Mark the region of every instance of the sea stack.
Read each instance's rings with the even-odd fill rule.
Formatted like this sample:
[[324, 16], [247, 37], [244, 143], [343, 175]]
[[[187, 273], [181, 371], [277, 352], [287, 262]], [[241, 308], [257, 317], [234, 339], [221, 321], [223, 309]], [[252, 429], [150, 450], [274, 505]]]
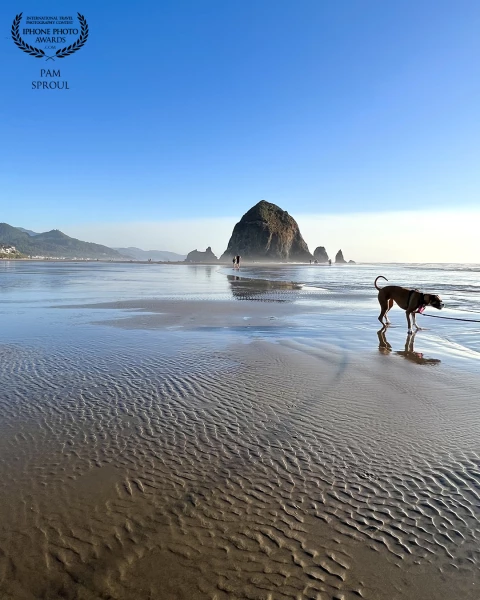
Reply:
[[277, 261], [307, 262], [313, 259], [308, 247], [301, 234], [297, 223], [288, 213], [276, 205], [263, 200], [249, 210], [234, 227], [227, 249], [219, 260], [228, 263], [234, 255], [240, 255], [243, 260]]
[[337, 253], [335, 259], [335, 263], [338, 264], [345, 264], [348, 262], [344, 259], [343, 254], [341, 248]]
[[212, 247], [208, 247], [205, 252], [200, 251], [196, 250], [189, 252], [184, 262], [205, 263], [217, 263], [218, 261], [217, 257], [214, 254], [211, 248]]
[[329, 258], [327, 253], [325, 247], [317, 247], [314, 252], [314, 258], [320, 263], [325, 263], [329, 261]]

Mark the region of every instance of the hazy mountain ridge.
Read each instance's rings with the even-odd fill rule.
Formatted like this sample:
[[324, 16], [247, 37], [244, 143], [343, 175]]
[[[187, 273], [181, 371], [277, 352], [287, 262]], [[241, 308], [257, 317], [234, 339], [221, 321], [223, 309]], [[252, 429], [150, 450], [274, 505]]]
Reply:
[[123, 255], [134, 260], [147, 261], [150, 259], [153, 261], [169, 262], [177, 262], [185, 260], [186, 255], [178, 254], [170, 251], [152, 250], [144, 250], [134, 247], [115, 247], [114, 249]]
[[15, 228], [23, 232], [28, 234], [30, 236], [36, 236], [40, 234], [37, 232], [20, 227], [17, 227]]

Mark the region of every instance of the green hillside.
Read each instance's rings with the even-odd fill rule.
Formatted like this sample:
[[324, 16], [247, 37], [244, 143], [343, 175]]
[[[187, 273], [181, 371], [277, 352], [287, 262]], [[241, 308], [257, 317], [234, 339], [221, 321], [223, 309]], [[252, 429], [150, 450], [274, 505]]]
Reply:
[[58, 230], [54, 230], [33, 236], [5, 223], [0, 223], [0, 243], [10, 244], [16, 247], [17, 251], [27, 256], [42, 256], [54, 258], [78, 258], [101, 259], [122, 260], [126, 259], [120, 253], [108, 247], [102, 245], [81, 241], [70, 237]]

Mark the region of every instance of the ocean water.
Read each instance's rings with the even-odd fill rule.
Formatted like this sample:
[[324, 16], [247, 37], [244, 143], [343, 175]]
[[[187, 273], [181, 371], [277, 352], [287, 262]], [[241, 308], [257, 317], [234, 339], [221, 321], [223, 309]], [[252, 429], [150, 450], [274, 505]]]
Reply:
[[[380, 264], [331, 266], [288, 264], [268, 266], [247, 265], [235, 272], [230, 267], [197, 265], [166, 265], [131, 263], [118, 263], [5, 261], [0, 261], [0, 291], [3, 303], [36, 303], [44, 301], [62, 304], [82, 301], [89, 302], [148, 297], [167, 298], [177, 297], [214, 299], [225, 299], [232, 296], [228, 278], [237, 277], [261, 280], [299, 283], [311, 290], [318, 290], [340, 295], [349, 303], [362, 299], [364, 304], [376, 299], [376, 292], [373, 285], [374, 279], [379, 275], [384, 275], [392, 284], [415, 288], [442, 295], [447, 310], [468, 313], [480, 313], [480, 264]], [[388, 285], [382, 279], [378, 285]]]
[[[480, 313], [480, 265], [472, 264], [379, 264], [357, 265], [334, 265], [330, 267], [322, 265], [305, 265], [287, 264], [280, 267], [246, 267], [242, 269], [241, 276], [280, 281], [295, 281], [308, 287], [319, 288], [334, 294], [340, 294], [355, 300], [362, 299], [367, 303], [377, 296], [372, 283], [379, 274], [385, 277], [390, 281], [378, 280], [379, 288], [388, 285], [398, 285], [440, 295], [444, 301], [448, 311], [459, 311], [467, 313]], [[458, 315], [465, 318], [469, 315]], [[477, 318], [473, 314], [472, 319]]]
[[[95, 320], [105, 315], [101, 303], [156, 300], [240, 301], [249, 299], [290, 303], [309, 308], [308, 315], [292, 317], [295, 325], [283, 333], [322, 337], [329, 343], [362, 350], [377, 350], [378, 312], [377, 292], [373, 284], [376, 277], [383, 274], [391, 283], [441, 295], [446, 307], [441, 312], [429, 307], [416, 321], [423, 329], [416, 337], [416, 344], [434, 355], [458, 359], [475, 369], [480, 358], [480, 265], [466, 264], [380, 264], [331, 266], [290, 264], [270, 266], [244, 265], [239, 272], [223, 266], [92, 263], [72, 263], [0, 261], [0, 316], [3, 320], [3, 335], [25, 340], [43, 330], [53, 332], [51, 325], [66, 327]], [[393, 325], [387, 330], [388, 341], [401, 351], [406, 341], [406, 314], [395, 306], [389, 315]], [[108, 319], [131, 314], [133, 307], [122, 310], [120, 305], [117, 312], [109, 311]], [[251, 334], [268, 335], [266, 331], [252, 329]], [[66, 311], [58, 311], [62, 307], [73, 307]], [[379, 280], [379, 286], [388, 284], [383, 280]]]

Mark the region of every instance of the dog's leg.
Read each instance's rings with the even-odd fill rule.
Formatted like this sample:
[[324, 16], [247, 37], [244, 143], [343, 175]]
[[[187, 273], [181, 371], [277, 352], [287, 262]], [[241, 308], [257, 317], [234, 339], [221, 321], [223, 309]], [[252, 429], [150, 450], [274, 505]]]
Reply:
[[[384, 325], [384, 321], [383, 320], [388, 310], [388, 304], [386, 300], [382, 298], [382, 299], [379, 298], [381, 309], [380, 315], [378, 316], [378, 320], [380, 321], [382, 325]], [[386, 320], [386, 324], [390, 323], [389, 322], [387, 318]]]
[[411, 316], [412, 312], [407, 310], [406, 313], [407, 322], [408, 328], [408, 333], [410, 334], [412, 333], [411, 322]]
[[393, 306], [394, 302], [393, 299], [389, 298], [388, 303], [387, 309], [385, 315], [385, 319], [387, 324], [390, 324], [390, 322], [388, 318], [388, 313]]
[[423, 330], [424, 329], [417, 325], [416, 320], [416, 314], [414, 311], [413, 316], [413, 323], [416, 329], [416, 331], [421, 330]]

